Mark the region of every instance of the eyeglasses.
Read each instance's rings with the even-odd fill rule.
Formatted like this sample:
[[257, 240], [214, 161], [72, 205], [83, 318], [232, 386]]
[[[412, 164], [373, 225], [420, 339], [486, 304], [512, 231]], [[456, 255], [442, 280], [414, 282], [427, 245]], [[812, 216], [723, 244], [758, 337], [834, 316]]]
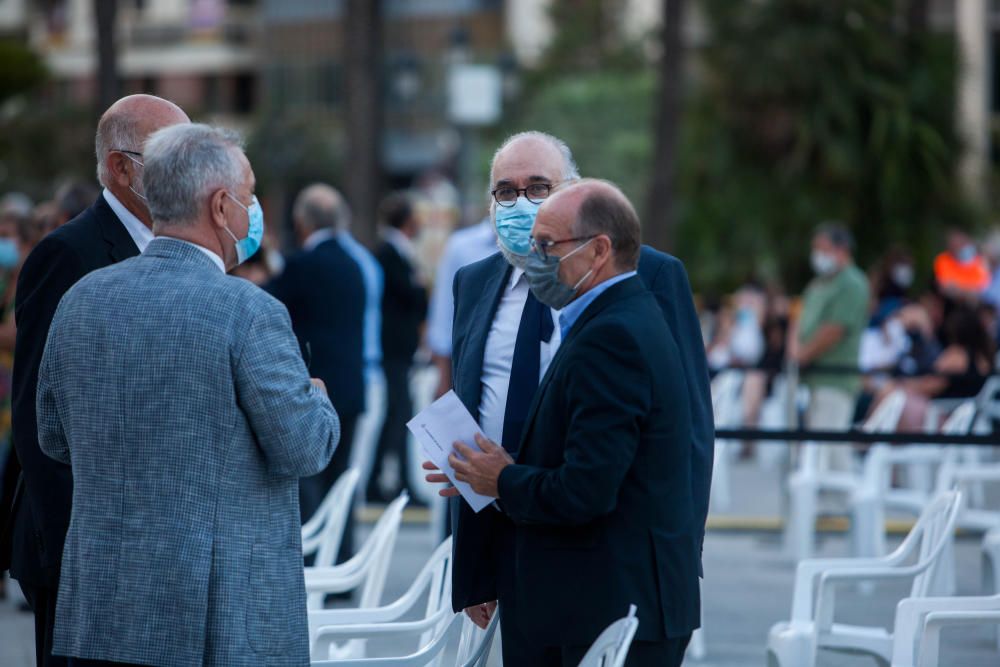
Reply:
[[132, 155], [141, 157], [144, 155], [140, 152], [117, 148], [114, 148], [110, 151], [124, 153], [128, 155]]
[[541, 183], [533, 183], [524, 188], [516, 188], [509, 186], [503, 186], [490, 191], [496, 201], [500, 206], [509, 207], [514, 206], [520, 194], [524, 194], [528, 201], [535, 204], [540, 204], [548, 197], [552, 189], [557, 184]]
[[531, 251], [543, 260], [548, 260], [548, 251], [555, 246], [564, 243], [573, 242], [588, 241], [596, 237], [596, 235], [591, 235], [587, 236], [577, 237], [559, 240], [538, 241], [533, 237], [529, 241]]

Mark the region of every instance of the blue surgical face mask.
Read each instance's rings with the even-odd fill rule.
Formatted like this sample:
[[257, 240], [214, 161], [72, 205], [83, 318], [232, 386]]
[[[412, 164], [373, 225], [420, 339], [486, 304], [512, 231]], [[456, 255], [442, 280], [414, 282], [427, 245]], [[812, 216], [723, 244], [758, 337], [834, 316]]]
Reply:
[[562, 257], [550, 255], [543, 259], [533, 252], [528, 255], [525, 270], [525, 274], [531, 291], [539, 302], [556, 310], [560, 310], [572, 300], [580, 286], [592, 275], [593, 269], [584, 274], [573, 286], [566, 285], [559, 280], [558, 274], [560, 263], [588, 245], [594, 239], [590, 239]]
[[239, 240], [226, 225], [225, 230], [234, 239], [237, 256], [237, 263], [242, 264], [259, 250], [264, 232], [264, 222], [263, 211], [257, 199], [254, 195], [250, 206], [245, 206], [237, 199], [227, 192], [228, 197], [247, 211], [249, 223], [247, 237]]
[[0, 268], [5, 269], [10, 269], [16, 267], [19, 261], [20, 257], [18, 245], [16, 240], [9, 238], [0, 238]]
[[958, 258], [960, 262], [965, 263], [972, 262], [976, 258], [977, 252], [976, 247], [971, 244], [967, 244], [959, 251]]
[[525, 196], [519, 196], [513, 206], [507, 207], [497, 204], [495, 214], [495, 224], [499, 241], [503, 248], [514, 255], [527, 256], [530, 252], [530, 234], [540, 205], [530, 202]]

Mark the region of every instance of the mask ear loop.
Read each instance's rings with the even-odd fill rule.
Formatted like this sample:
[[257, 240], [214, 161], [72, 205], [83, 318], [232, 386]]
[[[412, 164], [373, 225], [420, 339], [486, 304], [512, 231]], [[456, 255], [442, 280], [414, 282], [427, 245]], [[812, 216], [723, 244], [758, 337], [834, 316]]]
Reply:
[[[585, 247], [591, 243], [596, 237], [592, 237], [569, 253], [559, 258], [560, 263]], [[578, 291], [580, 285], [588, 279], [593, 272], [593, 268], [591, 268], [572, 288], [574, 292]]]

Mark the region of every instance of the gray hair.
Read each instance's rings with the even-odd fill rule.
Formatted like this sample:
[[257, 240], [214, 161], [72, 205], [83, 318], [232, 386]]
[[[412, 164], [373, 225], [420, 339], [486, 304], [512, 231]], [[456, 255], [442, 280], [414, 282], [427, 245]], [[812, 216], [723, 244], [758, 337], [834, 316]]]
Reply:
[[242, 142], [239, 134], [231, 130], [200, 124], [180, 124], [161, 129], [150, 136], [144, 150], [144, 183], [148, 206], [156, 227], [190, 225], [197, 221], [203, 198], [214, 190], [221, 189], [234, 190], [241, 185], [244, 177], [242, 164], [238, 157], [242, 152]]
[[502, 151], [515, 141], [526, 138], [531, 138], [543, 141], [549, 144], [559, 151], [563, 159], [563, 170], [561, 176], [562, 182], [580, 179], [579, 171], [569, 147], [564, 141], [548, 133], [533, 130], [516, 133], [510, 136], [501, 144], [494, 154], [490, 164], [490, 170], [491, 178], [497, 158]]
[[329, 228], [339, 231], [350, 228], [351, 219], [350, 209], [340, 193], [333, 187], [323, 183], [316, 183], [303, 189], [296, 198], [293, 207], [293, 219], [313, 230]]
[[109, 152], [116, 150], [124, 150], [142, 153], [143, 148], [138, 126], [134, 115], [122, 112], [112, 112], [104, 114], [98, 125], [95, 141], [95, 151], [97, 163], [97, 178], [102, 186], [108, 187], [111, 175], [108, 171], [105, 158]]

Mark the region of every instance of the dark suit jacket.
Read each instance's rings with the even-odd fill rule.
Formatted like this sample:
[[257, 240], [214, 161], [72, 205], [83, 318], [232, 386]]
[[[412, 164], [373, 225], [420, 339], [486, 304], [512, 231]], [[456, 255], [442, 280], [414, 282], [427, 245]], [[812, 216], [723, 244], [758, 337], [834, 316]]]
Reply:
[[415, 280], [414, 268], [398, 251], [391, 243], [385, 242], [377, 249], [376, 257], [382, 267], [384, 276], [384, 287], [382, 305], [382, 335], [383, 359], [391, 361], [410, 362], [419, 344], [420, 326], [427, 316], [428, 300], [426, 289]]
[[58, 581], [63, 545], [71, 512], [72, 480], [70, 468], [49, 458], [38, 447], [36, 417], [36, 392], [38, 371], [52, 318], [64, 293], [86, 274], [138, 254], [138, 249], [121, 222], [101, 194], [94, 204], [74, 219], [50, 234], [30, 253], [23, 266], [18, 281], [15, 300], [17, 331], [12, 383], [12, 427], [14, 448], [23, 472], [13, 503], [9, 546], [0, 548], [0, 561], [9, 553], [12, 577], [37, 586], [54, 588]]
[[[364, 411], [365, 401], [363, 367], [363, 328], [365, 304], [365, 291], [361, 272], [357, 264], [335, 239], [328, 239], [309, 251], [301, 251], [288, 258], [284, 271], [267, 285], [266, 289], [283, 303], [287, 308], [312, 376], [320, 378], [326, 384], [330, 400], [342, 418], [355, 417]], [[311, 355], [306, 353], [306, 341], [310, 344]]]
[[[714, 445], [714, 424], [704, 346], [687, 276], [682, 263], [672, 256], [643, 246], [637, 273], [652, 292], [675, 343], [680, 350], [687, 387], [694, 439], [691, 463], [698, 542], [702, 542], [707, 514]], [[454, 281], [455, 306], [452, 355], [454, 390], [472, 415], [477, 416], [481, 397], [481, 378], [486, 339], [512, 267], [498, 253], [459, 270]], [[489, 507], [477, 515], [462, 501], [452, 500], [451, 511], [454, 545], [453, 578], [453, 606], [456, 610], [498, 598], [497, 555], [503, 547], [496, 542], [510, 533], [504, 517]]]
[[550, 645], [590, 645], [602, 630], [636, 603], [639, 617], [638, 639], [654, 641], [687, 635], [700, 624], [699, 583], [700, 531], [692, 486], [692, 422], [686, 381], [679, 352], [654, 299], [637, 276], [613, 285], [589, 305], [569, 331], [540, 386], [530, 408], [516, 465], [506, 467], [499, 477], [499, 499], [505, 514], [515, 522], [513, 596], [519, 609], [515, 621], [520, 631]]

